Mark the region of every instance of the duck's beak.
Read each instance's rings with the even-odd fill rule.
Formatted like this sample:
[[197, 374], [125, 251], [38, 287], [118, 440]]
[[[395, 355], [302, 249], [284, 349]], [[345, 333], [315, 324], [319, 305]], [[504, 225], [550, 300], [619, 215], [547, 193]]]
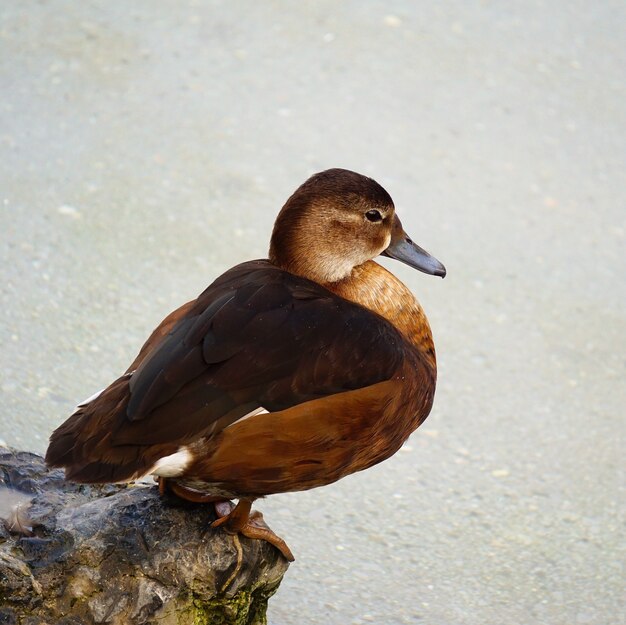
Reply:
[[405, 232], [398, 217], [394, 215], [394, 223], [392, 229], [392, 234], [390, 244], [381, 254], [400, 261], [414, 268], [431, 275], [439, 276], [443, 278], [446, 276], [446, 270], [443, 264], [423, 249], [414, 243], [411, 239]]

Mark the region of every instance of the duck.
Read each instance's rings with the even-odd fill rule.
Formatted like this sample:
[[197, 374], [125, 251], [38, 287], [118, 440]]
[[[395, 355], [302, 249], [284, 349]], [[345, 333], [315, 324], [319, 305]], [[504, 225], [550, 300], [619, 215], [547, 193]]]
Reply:
[[269, 541], [291, 562], [294, 554], [251, 507], [254, 501], [272, 494], [306, 490], [326, 485], [390, 458], [427, 417], [433, 404], [437, 374], [436, 356], [430, 324], [416, 297], [396, 276], [374, 260], [382, 254], [427, 274], [445, 278], [445, 266], [406, 235], [389, 193], [370, 177], [337, 167], [312, 175], [289, 197], [275, 220], [267, 258], [242, 262], [221, 275], [196, 298], [170, 313], [153, 331], [128, 369], [105, 389], [81, 403], [72, 415], [52, 433], [45, 458], [49, 468], [64, 468], [67, 480], [82, 483], [123, 483], [154, 475], [161, 493], [170, 492], [184, 500], [214, 503], [217, 518], [211, 525], [254, 539]]

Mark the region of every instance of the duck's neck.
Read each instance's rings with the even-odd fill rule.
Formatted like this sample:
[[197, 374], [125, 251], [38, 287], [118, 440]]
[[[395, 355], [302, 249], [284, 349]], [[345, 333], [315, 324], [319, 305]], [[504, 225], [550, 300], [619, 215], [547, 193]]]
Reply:
[[436, 359], [431, 330], [424, 311], [410, 290], [390, 272], [374, 261], [369, 261], [354, 268], [350, 276], [338, 282], [323, 285], [341, 297], [359, 304], [377, 313], [392, 323], [432, 366], [436, 368]]

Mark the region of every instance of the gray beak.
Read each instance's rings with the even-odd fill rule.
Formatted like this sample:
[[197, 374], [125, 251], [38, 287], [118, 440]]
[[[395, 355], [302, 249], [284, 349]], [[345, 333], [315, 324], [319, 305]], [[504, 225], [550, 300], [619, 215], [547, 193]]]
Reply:
[[427, 274], [443, 277], [442, 278], [446, 276], [446, 270], [443, 264], [427, 252], [412, 241], [404, 231], [399, 220], [395, 215], [391, 241], [389, 245], [381, 254], [400, 261]]

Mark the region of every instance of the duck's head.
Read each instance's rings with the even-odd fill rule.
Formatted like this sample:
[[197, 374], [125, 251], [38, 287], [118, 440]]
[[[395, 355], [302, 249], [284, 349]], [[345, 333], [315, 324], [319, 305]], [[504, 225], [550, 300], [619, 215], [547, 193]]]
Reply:
[[336, 282], [349, 276], [354, 268], [382, 254], [394, 258], [428, 274], [444, 277], [446, 273], [445, 267], [436, 259], [414, 243], [403, 230], [392, 200], [386, 190], [371, 178], [343, 169], [330, 169], [314, 175], [301, 185], [287, 201], [276, 219], [270, 245], [269, 259], [277, 266], [322, 284]]

